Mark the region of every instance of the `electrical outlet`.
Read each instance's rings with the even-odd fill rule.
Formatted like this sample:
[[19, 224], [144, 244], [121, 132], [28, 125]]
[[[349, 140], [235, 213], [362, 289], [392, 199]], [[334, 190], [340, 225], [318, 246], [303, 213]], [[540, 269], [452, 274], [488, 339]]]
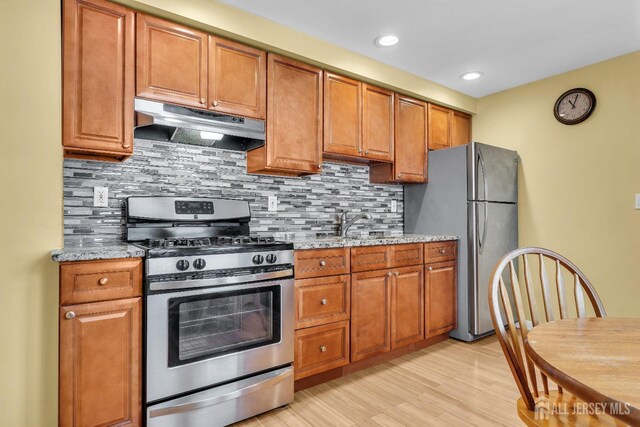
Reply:
[[636, 193], [635, 198], [635, 209], [640, 209], [640, 193]]
[[277, 204], [278, 206], [277, 196], [268, 196], [268, 211], [273, 212], [277, 212]]
[[93, 193], [94, 199], [94, 207], [108, 207], [108, 187], [94, 187]]
[[393, 200], [391, 202], [391, 211], [392, 213], [396, 213], [397, 211], [397, 201]]

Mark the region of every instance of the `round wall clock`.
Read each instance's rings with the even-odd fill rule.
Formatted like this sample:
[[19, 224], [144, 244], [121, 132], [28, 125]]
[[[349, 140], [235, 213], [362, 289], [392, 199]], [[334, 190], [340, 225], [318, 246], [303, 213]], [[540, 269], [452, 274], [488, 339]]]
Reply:
[[569, 90], [561, 95], [556, 102], [554, 108], [554, 114], [556, 119], [561, 123], [568, 125], [572, 125], [580, 123], [586, 120], [592, 113], [595, 108], [596, 102], [595, 95], [590, 90], [583, 88], [575, 88]]

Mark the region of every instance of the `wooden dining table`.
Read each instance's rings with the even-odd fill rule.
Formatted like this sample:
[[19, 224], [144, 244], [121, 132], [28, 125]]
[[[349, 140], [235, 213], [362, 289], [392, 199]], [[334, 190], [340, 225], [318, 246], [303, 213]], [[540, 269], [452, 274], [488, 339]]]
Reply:
[[530, 330], [525, 341], [525, 351], [531, 359], [549, 378], [582, 401], [591, 404], [590, 408], [601, 410], [620, 420], [633, 426], [640, 426], [640, 319], [606, 318], [585, 318], [557, 320], [539, 325]]

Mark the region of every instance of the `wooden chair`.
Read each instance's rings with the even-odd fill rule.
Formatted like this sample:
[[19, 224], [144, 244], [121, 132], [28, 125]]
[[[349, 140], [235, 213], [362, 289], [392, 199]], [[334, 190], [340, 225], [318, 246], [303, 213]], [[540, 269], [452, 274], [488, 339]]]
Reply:
[[[504, 256], [495, 267], [490, 283], [489, 304], [493, 322], [499, 342], [521, 395], [517, 402], [518, 416], [528, 426], [566, 426], [599, 425], [624, 426], [609, 415], [581, 415], [570, 409], [579, 401], [560, 387], [549, 389], [550, 380], [537, 368], [524, 351], [524, 341], [530, 329], [541, 323], [572, 317], [606, 316], [605, 310], [593, 286], [583, 273], [570, 261], [561, 255], [547, 249], [531, 247], [515, 250]], [[549, 405], [568, 408], [566, 415], [545, 411]], [[555, 287], [549, 280], [549, 269], [555, 273]], [[590, 307], [585, 305], [585, 295], [591, 303]], [[534, 267], [537, 275], [531, 274]], [[565, 286], [568, 277], [570, 284]], [[519, 285], [522, 279], [524, 286]], [[543, 386], [541, 391], [538, 384]]]

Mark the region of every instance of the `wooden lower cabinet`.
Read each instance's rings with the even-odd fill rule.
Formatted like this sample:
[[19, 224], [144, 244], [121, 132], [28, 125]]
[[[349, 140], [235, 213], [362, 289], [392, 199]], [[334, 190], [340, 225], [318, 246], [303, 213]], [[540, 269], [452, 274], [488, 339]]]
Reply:
[[334, 323], [298, 330], [295, 333], [295, 357], [294, 361], [295, 379], [300, 379], [332, 369], [343, 366], [349, 363], [349, 321], [342, 321]]
[[63, 427], [72, 426], [141, 426], [141, 298], [132, 298], [119, 300], [64, 306], [60, 308], [59, 425]]
[[410, 267], [401, 268], [394, 271], [394, 276], [391, 288], [391, 348], [395, 349], [424, 339], [424, 302], [423, 295], [424, 271], [422, 265]]
[[430, 337], [442, 334], [451, 331], [457, 327], [457, 284], [456, 261], [449, 261], [432, 264], [427, 264], [425, 268], [425, 333], [426, 337]]
[[352, 293], [351, 302], [352, 306], [351, 317], [351, 358], [352, 362], [364, 359], [391, 350], [389, 327], [390, 327], [391, 285], [393, 274], [390, 270], [379, 270], [370, 272], [357, 273], [352, 275]]

